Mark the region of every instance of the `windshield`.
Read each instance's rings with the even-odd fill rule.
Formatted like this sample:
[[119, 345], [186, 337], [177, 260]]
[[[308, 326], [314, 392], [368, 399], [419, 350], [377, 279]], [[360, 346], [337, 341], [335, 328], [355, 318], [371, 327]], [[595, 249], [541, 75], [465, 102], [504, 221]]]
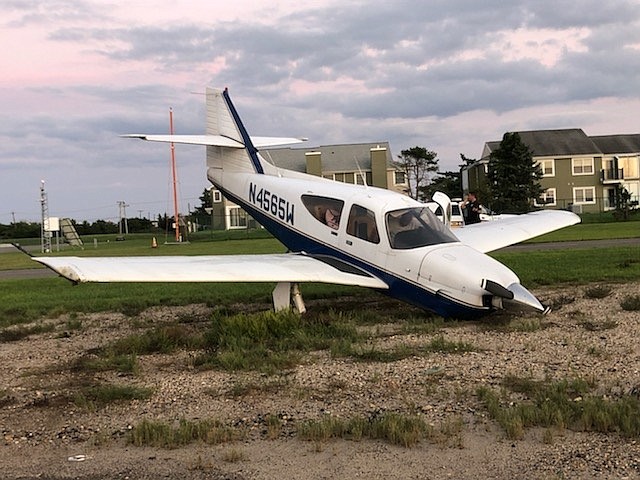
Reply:
[[457, 242], [458, 240], [452, 232], [426, 207], [416, 207], [392, 211], [386, 214], [386, 223], [388, 235], [391, 247], [395, 249], [409, 249], [431, 245], [435, 245], [445, 243]]

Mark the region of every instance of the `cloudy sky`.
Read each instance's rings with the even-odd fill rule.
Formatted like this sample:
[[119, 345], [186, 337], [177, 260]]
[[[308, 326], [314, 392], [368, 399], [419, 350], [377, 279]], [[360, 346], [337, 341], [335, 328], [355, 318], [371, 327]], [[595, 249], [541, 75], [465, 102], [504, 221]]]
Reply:
[[[3, 0], [0, 39], [4, 47], [0, 60], [0, 224], [20, 220], [40, 220], [39, 182], [45, 179], [51, 215], [93, 220], [117, 218], [117, 201], [126, 201], [130, 217], [170, 211], [169, 146], [119, 138], [122, 133], [168, 133], [168, 108], [173, 107], [176, 133], [203, 133], [205, 86], [227, 87], [250, 133], [257, 135], [309, 137], [309, 146], [336, 143], [390, 141], [393, 155], [413, 146], [423, 146], [438, 153], [441, 170], [456, 170], [462, 153], [471, 158], [479, 158], [485, 141], [500, 139], [505, 131], [580, 127], [589, 135], [640, 132], [640, 3], [635, 0], [499, 0], [308, 1], [288, 0], [273, 2], [238, 0], [232, 2], [163, 0]], [[197, 198], [206, 186], [203, 151], [198, 147], [177, 146], [182, 210], [199, 203]]]

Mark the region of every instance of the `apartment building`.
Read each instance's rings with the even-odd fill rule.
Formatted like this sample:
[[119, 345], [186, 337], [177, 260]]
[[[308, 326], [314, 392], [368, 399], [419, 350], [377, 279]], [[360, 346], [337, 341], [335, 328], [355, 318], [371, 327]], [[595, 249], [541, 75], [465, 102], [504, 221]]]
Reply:
[[[534, 201], [536, 205], [543, 208], [570, 209], [577, 213], [598, 212], [614, 209], [616, 186], [624, 187], [631, 195], [632, 204], [637, 205], [640, 198], [640, 134], [629, 134], [594, 136], [587, 136], [582, 129], [560, 129], [517, 132], [522, 140], [533, 152], [533, 161], [539, 165], [543, 174], [541, 185], [545, 190], [542, 196]], [[500, 141], [485, 142], [481, 159], [462, 169], [463, 192], [483, 191], [486, 185], [489, 159], [491, 153], [500, 146]]]

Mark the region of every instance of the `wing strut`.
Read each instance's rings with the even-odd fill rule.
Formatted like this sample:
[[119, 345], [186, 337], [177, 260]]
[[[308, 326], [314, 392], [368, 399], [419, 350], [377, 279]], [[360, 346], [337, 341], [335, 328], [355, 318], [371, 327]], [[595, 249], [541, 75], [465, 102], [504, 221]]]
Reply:
[[306, 309], [298, 283], [286, 282], [279, 282], [273, 291], [272, 295], [275, 311], [286, 310], [292, 306], [301, 314], [305, 313]]

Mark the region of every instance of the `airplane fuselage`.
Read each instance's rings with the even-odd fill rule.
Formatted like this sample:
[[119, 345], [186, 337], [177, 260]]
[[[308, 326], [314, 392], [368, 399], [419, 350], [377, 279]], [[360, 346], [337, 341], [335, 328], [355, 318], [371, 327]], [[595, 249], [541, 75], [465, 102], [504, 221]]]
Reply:
[[[472, 317], [482, 315], [493, 308], [492, 297], [483, 287], [483, 278], [489, 278], [506, 286], [519, 280], [508, 268], [486, 255], [460, 243], [452, 232], [439, 221], [424, 205], [403, 194], [369, 186], [344, 184], [305, 174], [280, 169], [272, 173], [231, 172], [210, 168], [208, 174], [210, 181], [229, 199], [243, 208], [290, 250], [323, 259], [334, 259], [362, 270], [384, 281], [389, 287], [383, 293], [447, 317]], [[415, 244], [399, 244], [394, 241], [403, 233], [394, 233], [393, 224], [396, 212], [423, 211], [427, 222], [419, 227], [423, 235]], [[474, 264], [482, 275], [469, 276], [468, 264]], [[433, 235], [431, 241], [425, 235]]]

